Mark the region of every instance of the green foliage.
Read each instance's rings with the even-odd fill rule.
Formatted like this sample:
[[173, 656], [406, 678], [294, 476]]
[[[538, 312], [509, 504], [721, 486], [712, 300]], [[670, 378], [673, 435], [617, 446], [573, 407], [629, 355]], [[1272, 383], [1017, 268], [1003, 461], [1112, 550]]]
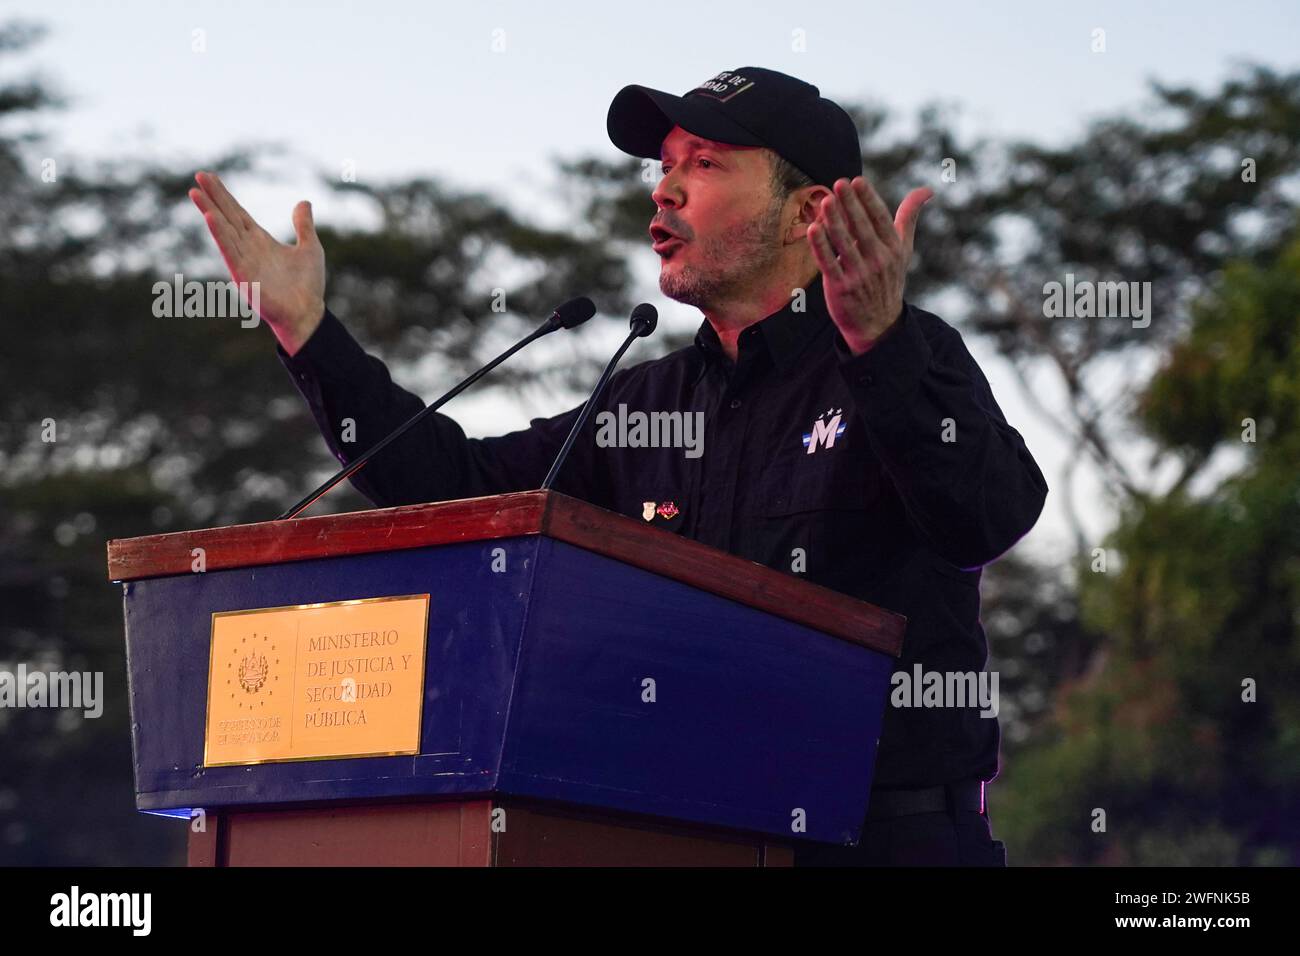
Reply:
[[[1236, 444], [1252, 458], [1263, 455], [1300, 460], [1300, 313], [1300, 243], [1285, 247], [1273, 268], [1263, 271], [1241, 261], [1230, 264], [1225, 271], [1223, 285], [1195, 309], [1196, 320], [1190, 337], [1173, 349], [1165, 371], [1153, 384], [1140, 411], [1146, 428], [1169, 448], [1197, 460], [1205, 460], [1220, 444]], [[1240, 441], [1247, 417], [1256, 422], [1258, 442], [1242, 445]]]
[[[187, 279], [226, 279], [205, 228], [186, 196], [193, 172], [135, 159], [92, 165], [45, 145], [39, 132], [7, 134], [11, 120], [37, 118], [59, 101], [39, 83], [0, 88], [0, 362], [0, 667], [103, 671], [106, 702], [98, 720], [56, 710], [0, 710], [0, 864], [178, 862], [184, 853], [185, 825], [134, 812], [120, 589], [106, 581], [105, 544], [109, 538], [266, 519], [278, 513], [335, 466], [275, 353], [267, 328], [241, 328], [237, 319], [154, 316], [154, 284], [182, 271]], [[365, 343], [388, 358], [399, 377], [410, 361], [436, 350], [448, 382], [479, 363], [484, 334], [531, 330], [557, 304], [581, 289], [610, 309], [626, 306], [627, 268], [600, 241], [533, 227], [487, 196], [454, 192], [429, 179], [386, 185], [329, 184], [367, 200], [378, 213], [378, 229], [321, 228], [332, 276], [328, 301]], [[22, 53], [41, 33], [26, 26], [0, 27], [0, 60]], [[261, 149], [194, 163], [225, 174], [254, 170]], [[324, 505], [344, 511], [369, 504], [346, 486]], [[506, 313], [490, 309], [494, 286], [505, 291]], [[58, 156], [55, 178], [42, 177], [41, 159]], [[528, 378], [516, 368], [491, 384], [516, 384]], [[574, 361], [565, 375], [581, 375], [582, 362]], [[44, 440], [52, 420], [56, 441]]]
[[[1188, 865], [1297, 864], [1300, 860], [1300, 543], [1300, 426], [1295, 413], [1300, 392], [1300, 239], [1291, 241], [1266, 267], [1234, 262], [1212, 294], [1196, 305], [1194, 325], [1144, 391], [1138, 418], [1163, 450], [1194, 466], [1217, 460], [1230, 471], [1193, 496], [1190, 473], [1166, 495], [1135, 499], [1106, 544], [1121, 564], [1102, 573], [1080, 568], [1080, 598], [1085, 625], [1105, 637], [1105, 652], [1085, 675], [1061, 688], [1052, 725], [1033, 745], [1020, 753], [1003, 780], [1005, 800], [999, 803], [999, 824], [1026, 863], [1077, 862]], [[1089, 826], [1094, 807], [1106, 811], [1107, 832], [1095, 834]], [[1257, 441], [1242, 441], [1243, 417], [1258, 422]]]

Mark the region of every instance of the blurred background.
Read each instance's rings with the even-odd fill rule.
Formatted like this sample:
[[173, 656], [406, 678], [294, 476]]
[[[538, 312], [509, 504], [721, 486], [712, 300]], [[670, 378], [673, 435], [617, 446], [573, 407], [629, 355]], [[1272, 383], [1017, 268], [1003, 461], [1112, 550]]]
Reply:
[[[661, 308], [660, 334], [634, 348], [625, 365], [689, 343], [701, 315], [660, 296], [647, 231], [656, 169], [621, 154], [605, 138], [605, 110], [619, 87], [634, 82], [682, 93], [722, 70], [757, 64], [805, 78], [854, 113], [869, 177], [891, 207], [918, 185], [938, 191], [921, 216], [907, 298], [958, 327], [1048, 478], [1052, 493], [1036, 529], [983, 576], [983, 619], [1001, 682], [1002, 772], [990, 790], [990, 818], [1014, 865], [1297, 865], [1300, 855], [1300, 89], [1295, 53], [1300, 15], [1291, 3], [991, 4], [792, 3], [647, 5], [486, 3], [469, 8], [398, 2], [104, 2], [6, 2], [0, 13], [0, 667], [104, 672], [105, 713], [0, 708], [0, 864], [153, 864], [182, 862], [187, 824], [134, 812], [120, 589], [106, 582], [107, 539], [272, 518], [333, 470], [333, 461], [275, 353], [271, 333], [228, 319], [155, 316], [153, 283], [229, 278], [187, 193], [196, 169], [217, 170], [257, 222], [289, 241], [292, 204], [309, 198], [328, 258], [330, 307], [405, 386], [429, 400], [573, 295], [590, 294], [607, 318], [540, 344], [446, 409], [473, 435], [499, 434], [580, 403], [641, 299]], [[1075, 279], [1151, 283], [1152, 320], [1044, 317], [1044, 285]], [[314, 507], [315, 514], [370, 506], [348, 486]]]

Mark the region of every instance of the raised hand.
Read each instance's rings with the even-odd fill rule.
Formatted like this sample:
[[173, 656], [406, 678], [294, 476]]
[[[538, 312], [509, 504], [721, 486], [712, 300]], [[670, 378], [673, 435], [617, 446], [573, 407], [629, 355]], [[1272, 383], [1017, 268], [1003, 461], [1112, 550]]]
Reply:
[[188, 195], [202, 213], [234, 282], [258, 282], [260, 316], [272, 329], [285, 351], [291, 355], [298, 351], [315, 330], [323, 317], [326, 270], [324, 252], [315, 230], [310, 204], [304, 200], [294, 207], [292, 217], [297, 244], [289, 245], [279, 242], [253, 220], [234, 198], [215, 174], [201, 171], [194, 176], [199, 188], [190, 188]]
[[935, 194], [928, 186], [908, 193], [891, 222], [887, 207], [864, 177], [840, 179], [834, 183], [834, 194], [823, 199], [816, 222], [810, 225], [806, 234], [821, 273], [828, 310], [853, 354], [862, 354], [897, 320], [902, 311], [905, 278], [912, 255], [916, 225], [921, 207]]

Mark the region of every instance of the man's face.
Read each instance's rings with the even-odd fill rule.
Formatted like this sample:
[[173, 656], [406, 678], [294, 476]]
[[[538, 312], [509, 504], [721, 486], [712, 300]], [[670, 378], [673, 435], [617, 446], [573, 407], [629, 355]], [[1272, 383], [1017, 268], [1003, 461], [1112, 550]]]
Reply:
[[652, 195], [658, 209], [650, 228], [654, 250], [661, 258], [660, 291], [670, 298], [704, 309], [736, 296], [777, 261], [782, 249], [782, 202], [773, 195], [770, 158], [762, 148], [737, 146], [706, 140], [675, 126], [665, 138], [661, 148], [664, 175]]

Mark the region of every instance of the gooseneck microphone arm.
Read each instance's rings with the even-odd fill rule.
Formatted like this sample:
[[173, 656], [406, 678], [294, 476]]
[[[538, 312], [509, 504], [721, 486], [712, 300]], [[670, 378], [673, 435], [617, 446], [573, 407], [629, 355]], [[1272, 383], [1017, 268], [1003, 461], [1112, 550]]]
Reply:
[[631, 331], [606, 367], [567, 437], [541, 486], [541, 490], [550, 490], [572, 447], [594, 408], [599, 397], [621, 358], [636, 338], [650, 335], [657, 327], [657, 310], [649, 303], [642, 303], [634, 308], [630, 318]]
[[514, 354], [534, 341], [561, 328], [570, 329], [582, 324], [595, 314], [595, 306], [589, 298], [581, 297], [564, 303], [536, 330], [476, 371], [431, 404], [422, 409], [382, 440], [323, 483], [275, 520], [285, 520], [294, 518], [338, 484], [358, 471], [377, 454], [414, 426]]

